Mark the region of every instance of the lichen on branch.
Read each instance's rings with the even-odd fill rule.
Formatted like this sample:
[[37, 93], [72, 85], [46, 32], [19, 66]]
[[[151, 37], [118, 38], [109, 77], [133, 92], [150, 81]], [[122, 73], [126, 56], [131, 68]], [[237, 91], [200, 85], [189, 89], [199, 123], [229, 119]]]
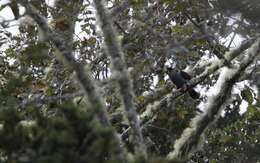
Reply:
[[147, 157], [146, 149], [141, 131], [140, 125], [140, 121], [136, 113], [136, 108], [134, 104], [133, 92], [132, 91], [131, 81], [124, 61], [123, 54], [117, 33], [113, 27], [111, 18], [112, 18], [105, 8], [102, 0], [94, 0], [95, 7], [96, 9], [100, 27], [103, 33], [106, 53], [110, 56], [112, 64], [111, 68], [112, 70], [112, 75], [116, 80], [119, 86], [122, 99], [126, 116], [132, 129], [134, 140], [135, 154], [141, 158], [146, 159]]
[[200, 138], [207, 129], [217, 120], [222, 109], [226, 105], [227, 100], [230, 96], [233, 85], [238, 81], [240, 77], [248, 66], [252, 63], [260, 51], [260, 39], [257, 39], [250, 49], [246, 57], [242, 61], [239, 67], [235, 67], [231, 69], [226, 67], [226, 70], [221, 72], [218, 80], [213, 89], [216, 90], [216, 93], [209, 97], [206, 104], [204, 108], [205, 112], [201, 114], [196, 116], [191, 122], [189, 127], [185, 129], [183, 133], [179, 139], [175, 143], [174, 147], [174, 151], [169, 154], [168, 157], [170, 159], [181, 157], [186, 157], [190, 155], [194, 151], [195, 151], [200, 141]]

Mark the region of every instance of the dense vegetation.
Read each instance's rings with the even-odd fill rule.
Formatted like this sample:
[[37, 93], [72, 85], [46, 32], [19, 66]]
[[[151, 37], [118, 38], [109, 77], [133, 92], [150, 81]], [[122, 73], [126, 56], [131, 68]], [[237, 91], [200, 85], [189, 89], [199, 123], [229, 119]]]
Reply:
[[[46, 0], [11, 0], [1, 4], [0, 13], [9, 12], [12, 16], [0, 18], [0, 162], [42, 163], [49, 162], [78, 162], [150, 162], [206, 162], [213, 163], [217, 162], [256, 163], [260, 162], [260, 69], [259, 63], [260, 45], [260, 8], [258, 0], [211, 0], [118, 0], [55, 0], [54, 4]], [[155, 69], [166, 65], [188, 72], [194, 77], [181, 88], [177, 89], [165, 73], [155, 71]], [[201, 95], [200, 100], [194, 100], [185, 92], [193, 86]]]

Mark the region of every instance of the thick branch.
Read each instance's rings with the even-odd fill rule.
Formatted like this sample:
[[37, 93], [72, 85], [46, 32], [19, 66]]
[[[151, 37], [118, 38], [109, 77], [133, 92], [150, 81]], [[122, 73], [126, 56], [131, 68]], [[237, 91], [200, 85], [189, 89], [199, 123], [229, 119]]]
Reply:
[[90, 102], [93, 106], [99, 110], [99, 114], [102, 118], [102, 123], [108, 125], [109, 123], [108, 119], [106, 117], [105, 112], [100, 110], [104, 110], [104, 105], [97, 93], [94, 83], [90, 77], [90, 75], [86, 74], [86, 72], [82, 65], [78, 64], [75, 60], [70, 51], [65, 41], [61, 40], [57, 35], [49, 26], [43, 17], [37, 13], [37, 12], [27, 1], [23, 0], [21, 3], [26, 9], [27, 13], [31, 16], [40, 27], [43, 31], [48, 39], [51, 40], [59, 51], [63, 59], [63, 60], [69, 67], [70, 68], [75, 71], [78, 79], [85, 91], [89, 98]]
[[[177, 90], [172, 92], [171, 95], [165, 97], [161, 100], [160, 101], [150, 105], [148, 109], [140, 116], [141, 118], [141, 124], [144, 124], [154, 117], [157, 113], [163, 109], [167, 109], [171, 105], [171, 101], [174, 100], [186, 92], [186, 90], [200, 83], [209, 75], [213, 73], [223, 66], [224, 65], [224, 61], [219, 60], [217, 63], [213, 64], [206, 69], [202, 74], [188, 82], [188, 83], [181, 88]], [[231, 61], [237, 56], [247, 49], [254, 43], [255, 39], [251, 39], [251, 40], [246, 41], [237, 48], [226, 55], [226, 60]], [[140, 110], [156, 100], [157, 100], [157, 96], [148, 95], [144, 100], [143, 104], [141, 103], [137, 104], [138, 111], [139, 110]], [[127, 131], [121, 136], [124, 138], [128, 136], [128, 131]], [[163, 93], [167, 90], [163, 89]]]
[[[96, 110], [98, 117], [102, 124], [107, 126], [111, 126], [111, 125], [108, 119], [104, 104], [100, 97], [100, 96], [97, 91], [96, 87], [91, 77], [84, 68], [84, 66], [76, 62], [70, 51], [69, 47], [64, 40], [60, 39], [56, 33], [51, 29], [44, 18], [35, 10], [33, 6], [31, 6], [27, 0], [22, 0], [18, 2], [20, 3], [26, 8], [26, 12], [30, 15], [39, 26], [41, 28], [48, 40], [52, 41], [56, 47], [58, 49], [63, 60], [69, 67], [71, 69], [75, 71], [77, 79], [83, 88], [85, 92], [85, 93], [88, 97], [91, 107]], [[122, 162], [126, 160], [126, 156], [123, 149], [119, 146], [119, 141], [118, 139], [117, 146], [117, 151], [121, 157], [122, 158]], [[117, 138], [116, 134], [114, 138]]]
[[259, 54], [260, 50], [260, 40], [259, 38], [250, 50], [248, 55], [242, 61], [239, 67], [235, 69], [227, 69], [227, 71], [222, 71], [219, 78], [218, 82], [216, 84], [216, 89], [219, 89], [217, 94], [210, 97], [208, 99], [205, 110], [207, 110], [203, 114], [196, 116], [192, 121], [189, 128], [185, 129], [180, 139], [177, 140], [174, 146], [174, 151], [169, 154], [168, 158], [172, 159], [178, 157], [184, 157], [190, 155], [192, 151], [198, 145], [200, 137], [205, 131], [219, 116], [219, 114], [228, 98], [230, 97], [232, 88], [246, 68], [254, 61], [255, 57]]
[[118, 85], [119, 83], [120, 92], [123, 100], [124, 108], [125, 109], [128, 120], [132, 129], [134, 138], [135, 154], [140, 157], [146, 159], [147, 157], [146, 149], [141, 131], [140, 124], [139, 120], [136, 113], [136, 109], [133, 100], [133, 96], [132, 89], [129, 77], [128, 72], [126, 69], [125, 63], [123, 57], [121, 46], [118, 39], [117, 40], [117, 35], [112, 25], [111, 18], [111, 17], [106, 10], [101, 0], [94, 0], [94, 2], [97, 12], [97, 14], [99, 18], [101, 30], [103, 31], [104, 39], [106, 47], [107, 54], [111, 57], [112, 65], [112, 74], [117, 80]]
[[171, 92], [173, 88], [174, 88], [172, 84], [168, 84], [166, 85], [162, 88], [156, 89], [155, 91], [143, 96], [143, 100], [140, 102], [136, 103], [137, 111], [139, 112], [143, 112], [145, 107], [149, 104], [150, 104], [156, 101], [156, 100], [160, 100], [161, 98], [162, 97]]
[[[188, 89], [193, 87], [202, 82], [208, 76], [216, 71], [220, 68], [224, 66], [224, 61], [220, 60], [219, 60], [215, 63], [213, 63], [207, 68], [205, 70], [202, 74], [195, 78], [191, 80], [185, 85], [181, 88], [177, 90], [172, 92], [170, 96], [167, 96], [163, 98], [160, 102], [153, 104], [155, 105], [150, 106], [149, 113], [150, 114], [144, 113], [142, 116], [141, 114], [142, 119], [141, 117], [142, 124], [145, 123], [160, 111], [160, 110], [168, 108], [165, 106], [168, 106], [170, 101], [174, 100], [186, 92]], [[255, 39], [251, 39], [251, 40], [246, 41], [242, 44], [236, 49], [232, 51], [225, 56], [226, 58], [229, 62], [235, 58], [237, 56], [247, 49], [254, 43]]]

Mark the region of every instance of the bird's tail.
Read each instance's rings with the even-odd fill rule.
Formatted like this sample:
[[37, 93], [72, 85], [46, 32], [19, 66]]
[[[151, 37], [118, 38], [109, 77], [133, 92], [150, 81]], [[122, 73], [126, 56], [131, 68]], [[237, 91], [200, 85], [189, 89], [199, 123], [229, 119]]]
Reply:
[[195, 99], [199, 99], [200, 98], [200, 94], [193, 89], [191, 88], [189, 89], [187, 90], [189, 91], [187, 91], [192, 98]]

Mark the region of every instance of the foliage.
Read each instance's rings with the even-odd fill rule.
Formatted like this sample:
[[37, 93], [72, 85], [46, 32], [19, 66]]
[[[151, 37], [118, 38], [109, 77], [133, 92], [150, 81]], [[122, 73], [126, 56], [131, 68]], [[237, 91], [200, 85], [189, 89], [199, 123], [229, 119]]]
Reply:
[[[201, 101], [195, 101], [182, 91], [181, 96], [170, 98], [176, 91], [166, 74], [154, 72], [154, 68], [166, 65], [173, 66], [177, 69], [185, 70], [196, 78], [211, 66], [220, 63], [215, 58], [222, 59], [234, 48], [238, 48], [238, 40], [254, 40], [259, 32], [259, 6], [256, 0], [231, 1], [219, 0], [210, 1], [192, 0], [108, 0], [104, 2], [112, 16], [107, 19], [112, 22], [116, 36], [109, 41], [118, 40], [124, 63], [119, 69], [130, 74], [124, 76], [131, 85], [126, 93], [122, 94], [117, 82], [124, 75], [114, 69], [109, 65], [115, 62], [107, 50], [106, 33], [101, 32], [106, 24], [99, 26], [103, 22], [95, 17], [96, 12], [90, 0], [82, 1], [57, 0], [53, 5], [47, 1], [13, 1], [1, 4], [0, 12], [9, 7], [14, 16], [12, 20], [0, 19], [0, 162], [121, 162], [121, 156], [118, 152], [118, 143], [126, 152], [125, 159], [131, 162], [260, 162], [260, 156], [259, 132], [260, 116], [259, 107], [260, 99], [259, 61], [254, 61], [237, 80], [244, 84], [228, 86], [235, 88], [228, 98], [223, 110], [219, 118], [214, 120], [201, 137], [201, 148], [195, 151], [190, 152], [191, 157], [169, 160], [165, 157], [173, 151], [176, 140], [180, 138], [184, 130], [191, 125], [191, 120], [202, 112], [206, 112], [205, 107], [201, 107], [215, 92], [208, 92], [209, 88], [215, 84], [222, 69], [206, 75], [195, 88], [202, 93]], [[129, 131], [130, 126], [139, 126], [132, 121], [124, 120], [130, 117], [135, 117], [135, 110], [139, 116], [142, 133], [148, 156], [147, 160], [137, 157], [135, 151], [135, 143], [136, 135]], [[21, 6], [24, 6], [24, 2], [28, 2], [44, 17], [55, 36], [50, 36], [27, 13], [23, 13]], [[243, 60], [248, 54], [248, 47], [245, 51], [240, 51], [236, 58], [225, 63], [230, 69], [244, 64]], [[64, 43], [67, 53], [72, 55], [75, 63], [69, 65], [61, 56], [62, 52], [50, 37], [57, 38], [57, 43]], [[125, 94], [133, 95], [133, 112], [128, 112], [122, 99]], [[94, 106], [84, 86], [89, 86], [89, 91], [95, 90], [104, 108], [98, 102]], [[100, 118], [105, 112], [112, 125], [105, 126]], [[83, 83], [77, 79], [85, 74], [94, 82]], [[245, 107], [241, 109], [241, 103], [248, 103]], [[74, 74], [77, 70], [83, 74]], [[122, 141], [117, 140], [117, 134]], [[146, 113], [149, 117], [145, 120]]]
[[113, 152], [113, 136], [111, 128], [104, 127], [97, 123], [97, 121], [93, 119], [93, 113], [77, 107], [71, 102], [67, 102], [58, 107], [58, 111], [54, 114], [45, 117], [38, 107], [31, 108], [30, 117], [33, 120], [28, 120], [28, 117], [23, 112], [19, 112], [14, 108], [2, 107], [0, 115], [1, 127], [0, 141], [2, 161], [11, 162], [116, 162], [115, 154], [113, 157], [109, 157]]
[[194, 159], [198, 161], [208, 160], [208, 162], [257, 162], [259, 159], [259, 146], [260, 148], [259, 139], [259, 118], [260, 114], [259, 110], [256, 105], [252, 105], [248, 106], [247, 111], [242, 115], [239, 114], [239, 104], [234, 100], [234, 106], [232, 109], [228, 107], [226, 108], [226, 112], [224, 117], [223, 115], [214, 128], [214, 130], [207, 132], [205, 140], [206, 144], [202, 151], [200, 151], [193, 156], [193, 160]]

